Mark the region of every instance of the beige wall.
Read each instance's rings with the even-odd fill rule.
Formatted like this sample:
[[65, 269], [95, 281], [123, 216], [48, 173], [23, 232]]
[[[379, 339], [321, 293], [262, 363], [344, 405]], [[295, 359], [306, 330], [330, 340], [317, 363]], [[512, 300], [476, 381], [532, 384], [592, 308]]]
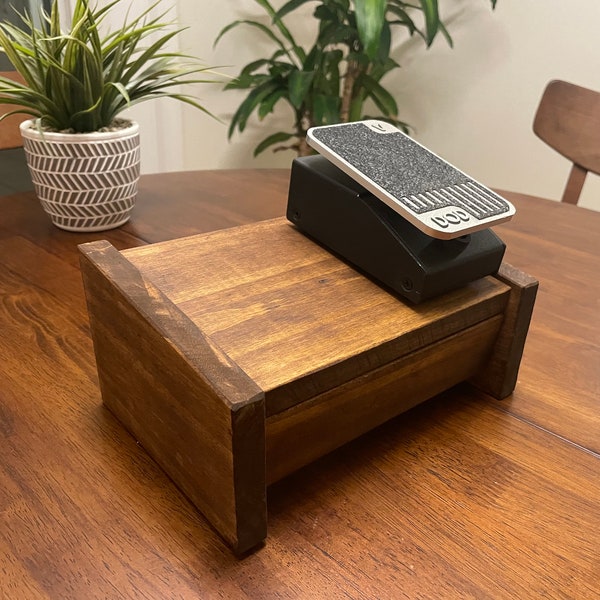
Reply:
[[[139, 122], [140, 126], [142, 171], [146, 173], [183, 170], [184, 166], [184, 135], [183, 112], [178, 102], [167, 99], [152, 100], [135, 106], [123, 114]], [[126, 1], [114, 6], [102, 24], [105, 29], [113, 31], [121, 26], [128, 15], [137, 17], [155, 4], [155, 0], [135, 0], [130, 3]], [[76, 0], [58, 0], [65, 29], [69, 26], [71, 14]], [[168, 8], [172, 7], [167, 20], [171, 19], [177, 21], [177, 11], [170, 1], [165, 1], [162, 6], [154, 7], [152, 15], [157, 16], [161, 14]], [[98, 0], [98, 6], [106, 6], [112, 0]], [[176, 49], [179, 41], [173, 40], [170, 47]]]
[[[441, 4], [455, 41], [455, 48], [450, 50], [440, 38], [428, 52], [412, 39], [399, 44], [397, 59], [404, 66], [388, 82], [402, 108], [400, 117], [413, 125], [417, 139], [466, 172], [487, 185], [555, 198], [559, 198], [569, 169], [567, 162], [532, 135], [531, 122], [544, 85], [552, 78], [560, 78], [600, 90], [600, 37], [597, 32], [600, 21], [600, 2], [596, 0], [579, 0], [573, 3], [562, 0], [498, 0], [497, 10], [492, 13], [486, 0], [442, 0]], [[221, 28], [234, 19], [256, 16], [261, 12], [253, 0], [177, 0], [180, 22], [191, 27], [182, 38], [182, 47], [212, 64], [224, 65], [222, 71], [234, 76], [240, 66], [271, 49], [252, 29], [229, 33], [214, 51], [211, 44]], [[266, 153], [257, 159], [252, 158], [252, 147], [275, 128], [276, 122], [252, 123], [244, 135], [236, 134], [230, 143], [226, 138], [226, 125], [215, 122], [191, 109], [183, 108], [183, 155], [181, 164], [163, 165], [160, 158], [152, 160], [158, 168], [210, 169], [215, 168], [289, 166], [293, 153]], [[219, 87], [201, 86], [197, 93], [208, 107], [226, 122], [242, 97], [234, 92], [222, 92]], [[581, 204], [600, 210], [600, 179], [590, 175]], [[277, 117], [283, 129], [292, 118], [283, 109]], [[290, 26], [309, 28], [311, 19], [296, 19]], [[275, 6], [283, 5], [283, 0], [272, 0]]]

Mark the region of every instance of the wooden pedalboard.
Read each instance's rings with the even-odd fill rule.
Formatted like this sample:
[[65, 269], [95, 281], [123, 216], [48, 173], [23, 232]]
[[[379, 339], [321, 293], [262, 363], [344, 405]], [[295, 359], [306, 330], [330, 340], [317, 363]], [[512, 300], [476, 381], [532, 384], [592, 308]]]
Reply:
[[147, 450], [239, 555], [264, 542], [267, 532], [266, 486], [404, 411], [467, 379], [498, 399], [509, 395], [514, 387], [537, 288], [537, 281], [505, 264], [498, 275], [487, 277], [415, 307], [386, 291], [301, 234], [283, 218], [121, 251], [104, 241], [81, 245], [81, 262], [103, 402]]

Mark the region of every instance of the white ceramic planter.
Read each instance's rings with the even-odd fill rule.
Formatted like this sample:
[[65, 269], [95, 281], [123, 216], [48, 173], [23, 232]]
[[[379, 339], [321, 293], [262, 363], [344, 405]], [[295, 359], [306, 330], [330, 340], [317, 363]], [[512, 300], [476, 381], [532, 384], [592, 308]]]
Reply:
[[139, 126], [133, 121], [129, 127], [115, 131], [74, 134], [37, 131], [34, 121], [29, 120], [22, 123], [20, 127], [27, 161], [36, 193], [44, 209], [56, 226], [69, 231], [100, 231], [118, 227], [128, 221], [135, 202], [140, 169]]

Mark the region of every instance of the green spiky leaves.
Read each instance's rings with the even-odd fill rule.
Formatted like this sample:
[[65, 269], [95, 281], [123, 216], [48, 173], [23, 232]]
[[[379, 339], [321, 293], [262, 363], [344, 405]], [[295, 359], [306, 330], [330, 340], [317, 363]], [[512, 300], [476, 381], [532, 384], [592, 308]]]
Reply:
[[166, 12], [154, 17], [150, 15], [159, 4], [160, 0], [138, 16], [126, 22], [118, 29], [105, 35], [101, 34], [102, 22], [113, 7], [123, 0], [115, 0], [100, 8], [90, 6], [89, 0], [76, 0], [68, 32], [61, 30], [58, 2], [53, 0], [50, 15], [42, 11], [41, 24], [38, 28], [27, 13], [20, 14], [23, 28], [0, 22], [0, 48], [24, 79], [24, 85], [0, 77], [0, 103], [20, 105], [22, 113], [41, 118], [42, 125], [61, 131], [90, 132], [109, 126], [118, 114], [128, 107], [151, 98], [170, 97], [187, 103], [207, 112], [193, 97], [181, 94], [176, 88], [182, 84], [205, 83], [206, 79], [197, 76], [210, 70], [192, 58], [169, 49], [169, 43], [181, 30], [164, 21]]

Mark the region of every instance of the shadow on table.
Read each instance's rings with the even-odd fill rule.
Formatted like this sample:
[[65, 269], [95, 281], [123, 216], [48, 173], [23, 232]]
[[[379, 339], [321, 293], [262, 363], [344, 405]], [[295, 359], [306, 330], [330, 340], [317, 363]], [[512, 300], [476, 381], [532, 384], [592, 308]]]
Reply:
[[15, 148], [17, 149], [2, 150], [0, 153], [0, 196], [12, 194], [18, 192], [32, 190], [33, 186], [29, 172], [27, 167], [23, 148]]

